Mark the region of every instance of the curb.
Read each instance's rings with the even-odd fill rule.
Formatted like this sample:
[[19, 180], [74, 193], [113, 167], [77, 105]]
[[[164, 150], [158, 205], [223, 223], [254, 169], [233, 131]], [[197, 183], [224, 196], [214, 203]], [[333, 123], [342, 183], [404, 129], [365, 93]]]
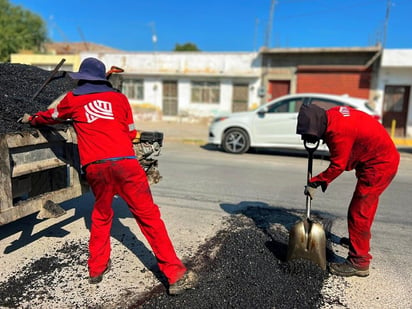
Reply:
[[406, 138], [392, 138], [393, 141], [397, 147], [403, 146], [412, 147], [412, 139]]

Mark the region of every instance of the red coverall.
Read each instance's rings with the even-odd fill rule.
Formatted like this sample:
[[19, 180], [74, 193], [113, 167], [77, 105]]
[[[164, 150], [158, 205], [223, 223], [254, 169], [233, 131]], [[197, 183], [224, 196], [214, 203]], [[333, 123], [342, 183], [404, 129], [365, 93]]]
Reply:
[[348, 211], [348, 226], [350, 245], [348, 259], [353, 265], [360, 267], [368, 267], [372, 257], [369, 253], [370, 248], [371, 228], [381, 194], [389, 185], [396, 174], [399, 164], [400, 156], [393, 142], [382, 125], [370, 116], [360, 111], [346, 107], [336, 107], [326, 111], [327, 125], [324, 140], [330, 150], [330, 165], [326, 170], [311, 179], [310, 182], [325, 182], [326, 186], [344, 171], [356, 170], [357, 183]]
[[[111, 247], [110, 242], [110, 232], [113, 218], [112, 199], [117, 193], [126, 202], [142, 232], [147, 239], [154, 253], [160, 269], [168, 279], [170, 284], [176, 282], [185, 273], [186, 268], [177, 256], [159, 212], [158, 206], [154, 203], [148, 182], [144, 171], [136, 159], [132, 144], [137, 132], [134, 127], [131, 108], [127, 99], [122, 93], [111, 91], [76, 96], [71, 91], [65, 97], [55, 108], [35, 114], [30, 122], [33, 125], [55, 124], [63, 120], [73, 120], [73, 124], [77, 134], [80, 159], [82, 166], [86, 166], [86, 176], [95, 197], [95, 202], [91, 217], [92, 221], [89, 244], [89, 256], [88, 263], [90, 277], [99, 276], [105, 269], [110, 258]], [[108, 161], [104, 163], [92, 163], [98, 160], [110, 159], [111, 158], [125, 158], [117, 161]]]

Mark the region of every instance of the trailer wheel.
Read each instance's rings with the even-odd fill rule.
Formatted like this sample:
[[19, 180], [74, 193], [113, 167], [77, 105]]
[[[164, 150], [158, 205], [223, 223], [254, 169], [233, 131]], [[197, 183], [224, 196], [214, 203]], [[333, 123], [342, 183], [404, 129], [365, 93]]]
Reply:
[[249, 137], [246, 131], [240, 128], [232, 128], [225, 132], [225, 133], [222, 140], [222, 146], [225, 151], [229, 153], [237, 154], [241, 154], [245, 152], [249, 149], [250, 145]]

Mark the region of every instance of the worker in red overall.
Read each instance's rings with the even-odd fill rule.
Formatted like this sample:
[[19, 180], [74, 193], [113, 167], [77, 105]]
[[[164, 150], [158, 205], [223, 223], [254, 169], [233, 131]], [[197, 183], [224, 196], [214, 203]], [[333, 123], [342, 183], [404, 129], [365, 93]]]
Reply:
[[20, 121], [35, 126], [58, 123], [69, 120], [72, 122], [77, 134], [80, 162], [86, 173], [86, 178], [95, 197], [95, 201], [91, 217], [92, 224], [90, 232], [88, 265], [89, 273], [89, 283], [94, 284], [98, 283], [103, 279], [103, 275], [110, 269], [111, 262], [110, 257], [111, 250], [110, 237], [113, 215], [112, 202], [114, 196], [119, 195], [127, 204], [142, 232], [148, 241], [154, 253], [160, 269], [168, 279], [170, 294], [181, 294], [185, 289], [193, 288], [197, 280], [195, 272], [188, 270], [177, 256], [164, 224], [161, 218], [158, 206], [154, 203], [149, 185], [144, 171], [136, 158], [133, 148], [133, 142], [137, 142], [140, 135], [134, 126], [132, 111], [127, 98], [121, 93], [113, 88], [106, 78], [105, 65], [96, 58], [87, 58], [81, 63], [79, 72], [69, 74], [74, 80], [78, 80], [77, 87], [66, 95], [55, 108], [39, 112], [32, 116], [25, 114]]
[[305, 189], [305, 194], [313, 198], [316, 188], [320, 186], [324, 192], [330, 183], [343, 172], [352, 170], [356, 170], [357, 183], [348, 211], [349, 252], [345, 263], [330, 263], [329, 269], [332, 274], [343, 276], [356, 276], [365, 277], [369, 275], [369, 267], [372, 257], [369, 252], [370, 248], [371, 228], [377, 208], [380, 196], [389, 185], [397, 172], [400, 156], [393, 142], [383, 126], [371, 116], [361, 111], [345, 106], [335, 107], [326, 111], [313, 104], [301, 106], [298, 117], [297, 134], [301, 134], [303, 140], [313, 143], [319, 140], [323, 140], [329, 148], [330, 154], [330, 163], [327, 169], [318, 175], [311, 178]]

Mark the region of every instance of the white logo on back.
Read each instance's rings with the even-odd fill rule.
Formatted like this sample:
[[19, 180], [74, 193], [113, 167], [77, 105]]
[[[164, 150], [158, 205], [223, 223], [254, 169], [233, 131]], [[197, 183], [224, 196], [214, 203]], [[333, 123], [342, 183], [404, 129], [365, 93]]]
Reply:
[[341, 106], [339, 109], [340, 113], [345, 117], [351, 116], [350, 115], [350, 109], [349, 111], [348, 107], [344, 106]]
[[97, 100], [90, 102], [84, 106], [85, 111], [85, 115], [87, 119], [87, 122], [90, 123], [98, 119], [107, 119], [112, 120], [114, 119], [114, 115], [112, 110], [112, 106], [110, 102], [109, 102]]

